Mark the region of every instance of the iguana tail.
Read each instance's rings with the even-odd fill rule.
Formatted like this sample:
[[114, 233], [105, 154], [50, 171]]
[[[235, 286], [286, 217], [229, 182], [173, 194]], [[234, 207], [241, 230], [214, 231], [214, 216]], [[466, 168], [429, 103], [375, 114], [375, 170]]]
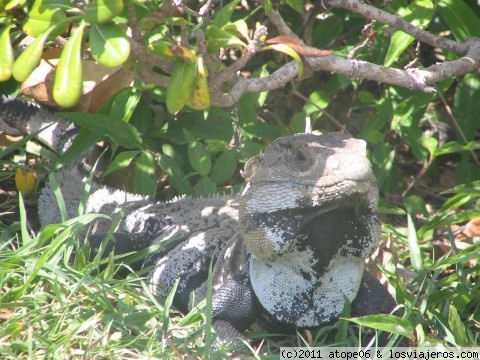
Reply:
[[0, 104], [0, 131], [10, 135], [18, 136], [24, 134], [30, 134], [43, 130], [36, 136], [40, 142], [47, 146], [58, 154], [61, 154], [70, 147], [78, 131], [77, 127], [69, 121], [33, 104], [14, 99], [4, 99]]

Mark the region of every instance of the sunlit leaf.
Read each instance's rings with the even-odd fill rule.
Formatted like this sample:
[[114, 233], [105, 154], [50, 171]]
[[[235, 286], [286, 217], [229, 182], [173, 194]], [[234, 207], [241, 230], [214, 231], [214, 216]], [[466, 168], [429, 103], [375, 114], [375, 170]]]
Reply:
[[410, 258], [413, 268], [417, 271], [421, 271], [423, 267], [423, 260], [421, 251], [419, 246], [417, 233], [410, 214], [407, 214], [408, 226], [408, 240], [409, 246]]
[[170, 113], [174, 114], [181, 110], [185, 105], [187, 100], [192, 94], [195, 82], [195, 65], [184, 61], [178, 61], [175, 66], [175, 67], [170, 76], [170, 82], [168, 88], [167, 87], [166, 102], [167, 108]]
[[85, 17], [86, 21], [92, 24], [102, 24], [109, 21], [122, 12], [123, 8], [123, 0], [94, 0], [85, 7]]
[[205, 147], [201, 142], [194, 140], [188, 144], [188, 156], [190, 164], [194, 170], [198, 172], [200, 175], [205, 176], [209, 174], [211, 169], [212, 164], [211, 160], [210, 155]]
[[235, 48], [242, 49], [248, 46], [236, 36], [214, 25], [212, 25], [206, 28], [206, 35], [207, 49], [209, 53], [213, 53], [217, 51], [221, 48]]
[[136, 156], [141, 152], [139, 151], [123, 151], [116, 155], [116, 156], [107, 168], [104, 173], [104, 177], [105, 176], [115, 171], [128, 167]]
[[179, 45], [172, 42], [167, 41], [163, 40], [153, 41], [148, 45], [149, 50], [161, 56], [165, 57], [169, 59], [180, 58], [190, 63], [194, 63], [196, 60], [195, 52], [189, 48], [184, 46]]
[[202, 110], [207, 109], [210, 105], [210, 96], [208, 84], [207, 77], [206, 69], [203, 63], [203, 59], [200, 55], [197, 59], [197, 66], [195, 78], [195, 82], [193, 87], [192, 92], [186, 101], [186, 105], [196, 110]]
[[408, 320], [392, 315], [384, 314], [379, 315], [372, 315], [348, 319], [348, 320], [356, 324], [379, 330], [384, 331], [403, 336], [410, 338], [413, 336], [413, 329], [412, 325]]
[[194, 191], [191, 186], [185, 173], [174, 159], [169, 156], [165, 155], [161, 155], [158, 162], [163, 171], [167, 174], [169, 178], [169, 182], [179, 193], [184, 194], [190, 194]]
[[156, 164], [154, 156], [150, 153], [144, 150], [137, 158], [135, 164], [135, 181], [134, 188], [136, 193], [153, 196], [155, 195], [157, 186], [157, 180], [155, 176], [155, 168]]
[[37, 1], [29, 12], [28, 11], [27, 19], [23, 26], [23, 29], [25, 33], [31, 36], [36, 37], [51, 28], [56, 28], [48, 35], [52, 37], [60, 35], [66, 29], [67, 23], [67, 17], [63, 10], [58, 7], [49, 6], [43, 5], [41, 1]]
[[247, 23], [243, 20], [239, 20], [235, 22], [228, 24], [222, 27], [223, 30], [231, 32], [235, 32], [235, 33], [240, 35], [245, 39], [249, 39], [248, 31], [248, 27]]
[[[420, 28], [424, 28], [430, 21], [434, 11], [432, 0], [418, 0], [413, 2], [406, 8], [400, 10], [399, 15], [406, 21], [410, 22], [411, 24]], [[396, 31], [391, 38], [390, 44], [384, 63], [385, 66], [389, 66], [395, 62], [400, 54], [402, 54], [414, 40], [413, 37], [401, 31]]]
[[283, 44], [273, 44], [262, 48], [262, 51], [269, 50], [273, 50], [284, 53], [290, 56], [294, 59], [298, 66], [299, 71], [298, 77], [300, 77], [303, 75], [304, 65], [303, 67], [303, 62], [301, 58], [292, 48], [287, 45]]
[[472, 37], [480, 37], [480, 19], [470, 7], [462, 0], [439, 0], [436, 4], [436, 8], [439, 13], [454, 35], [457, 41], [463, 41]]
[[216, 13], [214, 18], [213, 20], [213, 24], [218, 27], [221, 27], [229, 22], [230, 19], [236, 6], [240, 3], [240, 0], [235, 0], [230, 2], [225, 5]]
[[459, 81], [455, 92], [454, 105], [455, 105], [454, 109], [455, 115], [461, 119], [458, 124], [462, 129], [465, 135], [468, 140], [474, 140], [477, 128], [478, 128], [478, 114], [480, 114], [480, 101], [477, 100], [480, 98], [480, 78], [477, 72], [471, 74], [467, 74]]
[[112, 67], [117, 67], [124, 63], [128, 58], [130, 51], [130, 43], [125, 34], [124, 30], [117, 25], [110, 23], [106, 23], [108, 24], [94, 25], [90, 28], [89, 37], [90, 45], [94, 59], [105, 66]]
[[128, 148], [134, 148], [141, 149], [143, 148], [142, 137], [135, 127], [130, 124], [123, 121], [112, 119], [111, 117], [99, 114], [76, 113], [76, 112], [67, 114], [70, 120], [99, 134], [105, 134], [112, 139], [115, 143]]
[[168, 17], [161, 21], [162, 24], [167, 25], [184, 26], [188, 25], [188, 21], [185, 18], [181, 17]]

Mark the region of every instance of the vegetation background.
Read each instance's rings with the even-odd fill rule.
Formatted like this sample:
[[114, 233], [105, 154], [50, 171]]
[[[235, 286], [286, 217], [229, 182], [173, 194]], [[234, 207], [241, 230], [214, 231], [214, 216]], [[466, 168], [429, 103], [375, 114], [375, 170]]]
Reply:
[[[0, 1], [0, 95], [13, 97], [26, 96], [55, 109], [74, 111], [63, 114], [82, 128], [76, 143], [64, 154], [56, 154], [27, 137], [17, 139], [2, 133], [0, 156], [0, 354], [2, 358], [73, 357], [89, 358], [208, 357], [211, 340], [207, 311], [196, 309], [185, 317], [170, 309], [170, 298], [163, 304], [153, 297], [136, 274], [117, 280], [113, 274], [131, 263], [132, 258], [87, 261], [87, 248], [77, 245], [75, 234], [92, 220], [93, 215], [85, 215], [38, 231], [35, 219], [36, 185], [49, 170], [71, 161], [91, 146], [108, 147], [102, 182], [167, 201], [179, 194], [231, 193], [242, 186], [239, 171], [246, 160], [280, 136], [303, 131], [305, 118], [310, 116], [315, 131], [341, 131], [366, 140], [380, 190], [383, 237], [381, 248], [369, 265], [399, 302], [398, 321], [386, 316], [363, 321], [362, 325], [411, 337], [412, 344], [460, 346], [479, 345], [480, 298], [478, 257], [480, 176], [479, 147], [480, 80], [478, 51], [469, 39], [480, 36], [480, 5], [474, 0], [390, 0], [365, 2], [331, 0], [307, 2], [296, 0], [249, 2], [245, 1], [109, 1]], [[253, 334], [252, 357], [274, 357], [281, 345], [357, 344], [358, 331], [344, 319], [317, 331], [305, 331], [288, 338]], [[453, 41], [447, 46], [428, 34]], [[405, 21], [389, 23], [388, 14]], [[427, 76], [423, 85], [419, 73]], [[435, 64], [451, 64], [438, 69]]]

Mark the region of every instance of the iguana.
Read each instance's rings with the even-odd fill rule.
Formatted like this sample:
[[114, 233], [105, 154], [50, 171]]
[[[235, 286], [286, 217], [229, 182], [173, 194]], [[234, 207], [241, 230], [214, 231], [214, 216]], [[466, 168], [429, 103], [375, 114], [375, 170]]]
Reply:
[[[378, 193], [374, 174], [367, 158], [365, 142], [336, 132], [324, 135], [299, 134], [282, 137], [271, 143], [264, 153], [249, 159], [242, 174], [247, 184], [242, 193], [232, 197], [214, 196], [196, 198], [184, 197], [168, 202], [156, 202], [150, 198], [131, 194], [93, 183], [85, 211], [104, 213], [114, 219], [123, 209], [126, 213], [115, 230], [112, 242], [116, 252], [138, 251], [153, 244], [165, 243], [161, 250], [145, 259], [142, 266], [151, 269], [147, 280], [153, 292], [162, 298], [166, 297], [179, 278], [174, 304], [181, 312], [190, 309], [192, 299], [198, 301], [205, 297], [209, 263], [213, 262], [213, 325], [222, 341], [227, 343], [258, 321], [278, 331], [285, 327], [309, 328], [324, 325], [338, 318], [347, 299], [351, 302], [353, 316], [391, 312], [396, 305], [392, 297], [378, 281], [365, 270], [365, 261], [378, 246], [380, 235], [377, 207]], [[15, 101], [0, 105], [0, 128], [11, 132], [13, 128], [32, 133], [58, 120], [38, 137], [55, 149], [62, 152], [68, 145], [65, 139], [66, 130], [74, 132], [69, 123], [44, 110]], [[84, 186], [77, 164], [67, 166], [58, 173], [69, 216], [75, 216]], [[39, 215], [42, 225], [60, 222], [60, 217], [51, 187], [47, 184], [39, 198]], [[97, 220], [90, 236], [91, 243], [97, 247], [111, 224]]]

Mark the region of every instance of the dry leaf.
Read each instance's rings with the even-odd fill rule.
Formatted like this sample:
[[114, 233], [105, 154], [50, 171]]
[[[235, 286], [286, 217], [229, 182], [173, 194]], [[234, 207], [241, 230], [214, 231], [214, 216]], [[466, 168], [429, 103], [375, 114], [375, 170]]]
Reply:
[[[92, 60], [86, 60], [82, 62], [84, 78], [83, 87], [83, 94], [78, 104], [69, 110], [75, 111], [94, 112], [100, 107], [108, 102], [113, 95], [123, 88], [130, 86], [134, 78], [134, 73], [122, 66], [115, 68], [109, 68], [97, 63]], [[39, 103], [59, 109], [52, 96], [52, 89], [55, 71], [54, 70], [58, 60], [59, 51], [52, 50], [44, 52], [44, 59], [42, 59], [40, 65], [21, 85], [20, 89], [22, 94], [33, 99]]]

